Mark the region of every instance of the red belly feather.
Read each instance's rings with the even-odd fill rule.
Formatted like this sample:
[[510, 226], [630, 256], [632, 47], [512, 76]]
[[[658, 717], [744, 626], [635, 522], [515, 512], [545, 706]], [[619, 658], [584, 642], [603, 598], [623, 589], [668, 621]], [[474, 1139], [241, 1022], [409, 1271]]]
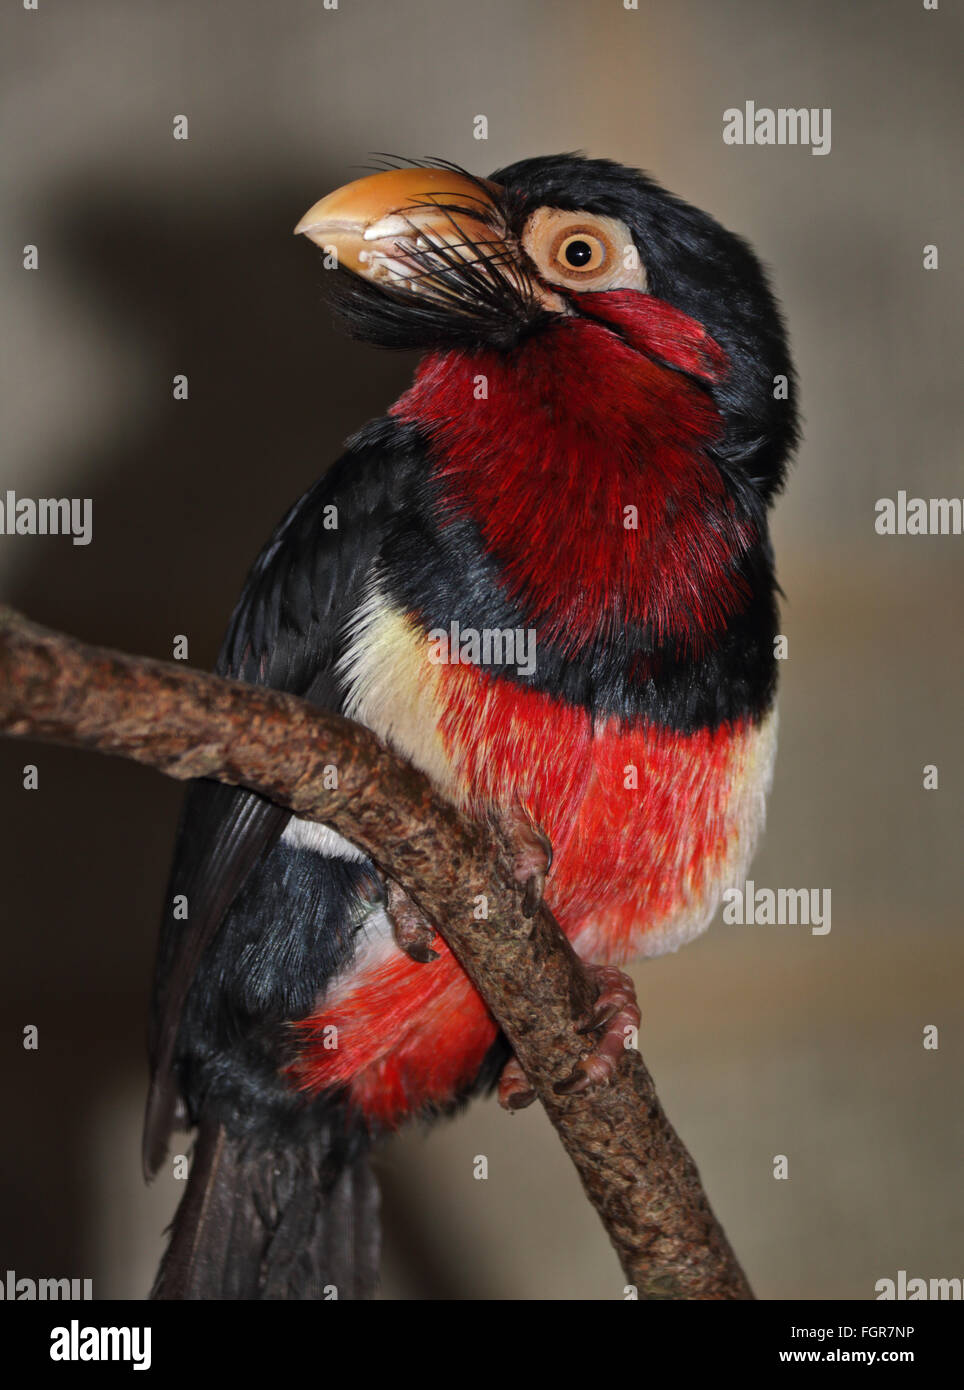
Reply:
[[[555, 856], [545, 898], [566, 932], [588, 959], [620, 963], [646, 953], [647, 939], [676, 922], [703, 913], [714, 898], [724, 864], [732, 859], [740, 824], [728, 812], [731, 793], [743, 774], [749, 722], [684, 734], [645, 724], [623, 730], [611, 719], [594, 726], [587, 712], [474, 668], [448, 667], [443, 672], [440, 726], [466, 807], [506, 806], [515, 793], [550, 837]], [[348, 1086], [352, 1101], [371, 1119], [390, 1126], [425, 1104], [449, 1100], [473, 1079], [498, 1032], [487, 1010], [450, 951], [441, 942], [441, 958], [427, 966], [398, 951], [344, 983], [332, 1004], [294, 1027], [301, 1034], [299, 1058], [290, 1069], [292, 1083], [311, 1094], [332, 1086]], [[338, 1048], [325, 1047], [325, 1027], [337, 1026]]]

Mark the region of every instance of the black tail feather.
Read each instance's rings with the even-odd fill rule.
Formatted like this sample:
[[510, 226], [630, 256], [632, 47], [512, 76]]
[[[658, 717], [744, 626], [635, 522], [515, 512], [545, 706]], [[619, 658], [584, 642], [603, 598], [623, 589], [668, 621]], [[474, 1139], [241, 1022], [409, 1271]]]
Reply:
[[223, 1125], [201, 1123], [188, 1186], [172, 1223], [171, 1238], [150, 1297], [165, 1300], [287, 1300], [362, 1299], [374, 1296], [379, 1258], [378, 1190], [370, 1167], [367, 1146], [359, 1143], [346, 1152], [343, 1135], [324, 1125], [306, 1141], [269, 1148], [254, 1138], [231, 1136]]

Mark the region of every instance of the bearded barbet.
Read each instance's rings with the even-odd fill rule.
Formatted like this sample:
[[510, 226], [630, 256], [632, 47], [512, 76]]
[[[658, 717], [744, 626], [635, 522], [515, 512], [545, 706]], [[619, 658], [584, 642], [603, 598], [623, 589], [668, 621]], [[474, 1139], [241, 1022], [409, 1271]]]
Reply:
[[[797, 437], [794, 376], [781, 316], [758, 259], [746, 242], [637, 171], [609, 161], [565, 155], [521, 160], [483, 180], [446, 161], [396, 162], [323, 198], [295, 229], [323, 248], [332, 300], [349, 333], [375, 345], [425, 349], [410, 389], [347, 442], [344, 454], [287, 513], [254, 566], [234, 613], [217, 667], [221, 674], [286, 690], [366, 725], [470, 817], [498, 822], [515, 835], [530, 908], [543, 897], [577, 951], [598, 973], [604, 1016], [633, 1017], [615, 966], [677, 949], [707, 927], [727, 886], [740, 883], [761, 828], [774, 759], [777, 607], [768, 513]], [[378, 1281], [378, 1194], [370, 1166], [371, 1147], [409, 1118], [443, 1115], [499, 1079], [506, 1105], [529, 1098], [496, 1023], [444, 942], [352, 843], [245, 790], [205, 781], [191, 787], [182, 817], [155, 979], [144, 1159], [149, 1174], [161, 1164], [173, 1126], [198, 1127], [191, 1173], [153, 1293], [158, 1298], [322, 1299], [370, 1297]], [[616, 1055], [604, 1026], [571, 1084], [603, 1085]]]

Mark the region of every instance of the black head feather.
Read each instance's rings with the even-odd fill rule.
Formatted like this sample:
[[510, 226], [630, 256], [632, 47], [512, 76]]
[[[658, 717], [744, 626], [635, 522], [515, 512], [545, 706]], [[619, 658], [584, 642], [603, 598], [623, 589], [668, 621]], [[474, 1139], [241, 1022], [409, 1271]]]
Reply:
[[351, 335], [379, 345], [402, 348], [492, 348], [507, 352], [555, 319], [533, 296], [520, 267], [528, 265], [519, 243], [527, 218], [539, 207], [585, 211], [621, 220], [631, 232], [647, 274], [648, 292], [697, 320], [727, 353], [731, 371], [711, 392], [727, 424], [716, 451], [721, 468], [769, 498], [783, 483], [786, 461], [798, 439], [796, 383], [783, 320], [763, 267], [750, 245], [710, 216], [669, 192], [644, 172], [606, 160], [567, 153], [519, 161], [494, 172], [490, 178], [503, 192], [493, 205], [491, 185], [453, 163], [441, 159], [407, 160], [383, 156], [380, 167], [426, 167], [447, 169], [479, 185], [479, 203], [463, 195], [446, 210], [484, 220], [505, 237], [504, 250], [466, 239], [456, 248], [434, 240], [413, 255], [419, 265], [419, 290], [376, 284], [344, 269], [327, 278], [332, 303]]
[[[719, 450], [723, 460], [751, 478], [766, 496], [782, 485], [785, 462], [798, 440], [795, 375], [782, 316], [763, 267], [750, 245], [710, 216], [666, 190], [644, 172], [606, 160], [567, 154], [522, 160], [496, 171], [490, 178], [505, 189], [503, 212], [511, 229], [518, 234], [530, 214], [542, 205], [619, 218], [630, 230], [647, 273], [649, 293], [669, 303], [703, 325], [725, 351], [731, 364], [730, 374], [712, 391], [728, 426]], [[786, 378], [786, 395], [777, 378]]]

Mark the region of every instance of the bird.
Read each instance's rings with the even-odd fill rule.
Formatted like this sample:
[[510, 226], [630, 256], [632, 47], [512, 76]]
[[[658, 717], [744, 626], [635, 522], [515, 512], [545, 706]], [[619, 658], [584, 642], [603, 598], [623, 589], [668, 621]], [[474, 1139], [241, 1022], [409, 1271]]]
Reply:
[[[343, 453], [287, 512], [253, 566], [230, 621], [216, 668], [221, 675], [284, 690], [364, 724], [465, 814], [504, 829], [515, 848], [527, 912], [544, 902], [595, 976], [599, 997], [572, 1091], [607, 1083], [624, 1044], [620, 1025], [639, 1016], [620, 965], [678, 949], [709, 926], [725, 889], [743, 876], [763, 826], [776, 746], [778, 593], [769, 517], [799, 439], [796, 378], [783, 316], [764, 267], [749, 243], [636, 167], [566, 152], [520, 159], [483, 178], [448, 160], [392, 157], [315, 203], [294, 230], [322, 250], [328, 303], [348, 334], [372, 346], [422, 351], [409, 388], [347, 441]], [[346, 838], [243, 789], [201, 780], [191, 785], [180, 822], [157, 954], [149, 1039], [152, 1072], [144, 1126], [144, 1172], [157, 1173], [175, 1127], [197, 1129], [190, 1172], [151, 1296], [158, 1299], [366, 1299], [378, 1290], [379, 1196], [371, 1156], [404, 1122], [442, 1117], [495, 1087], [510, 1110], [533, 1095], [487, 1007], [432, 924]]]

